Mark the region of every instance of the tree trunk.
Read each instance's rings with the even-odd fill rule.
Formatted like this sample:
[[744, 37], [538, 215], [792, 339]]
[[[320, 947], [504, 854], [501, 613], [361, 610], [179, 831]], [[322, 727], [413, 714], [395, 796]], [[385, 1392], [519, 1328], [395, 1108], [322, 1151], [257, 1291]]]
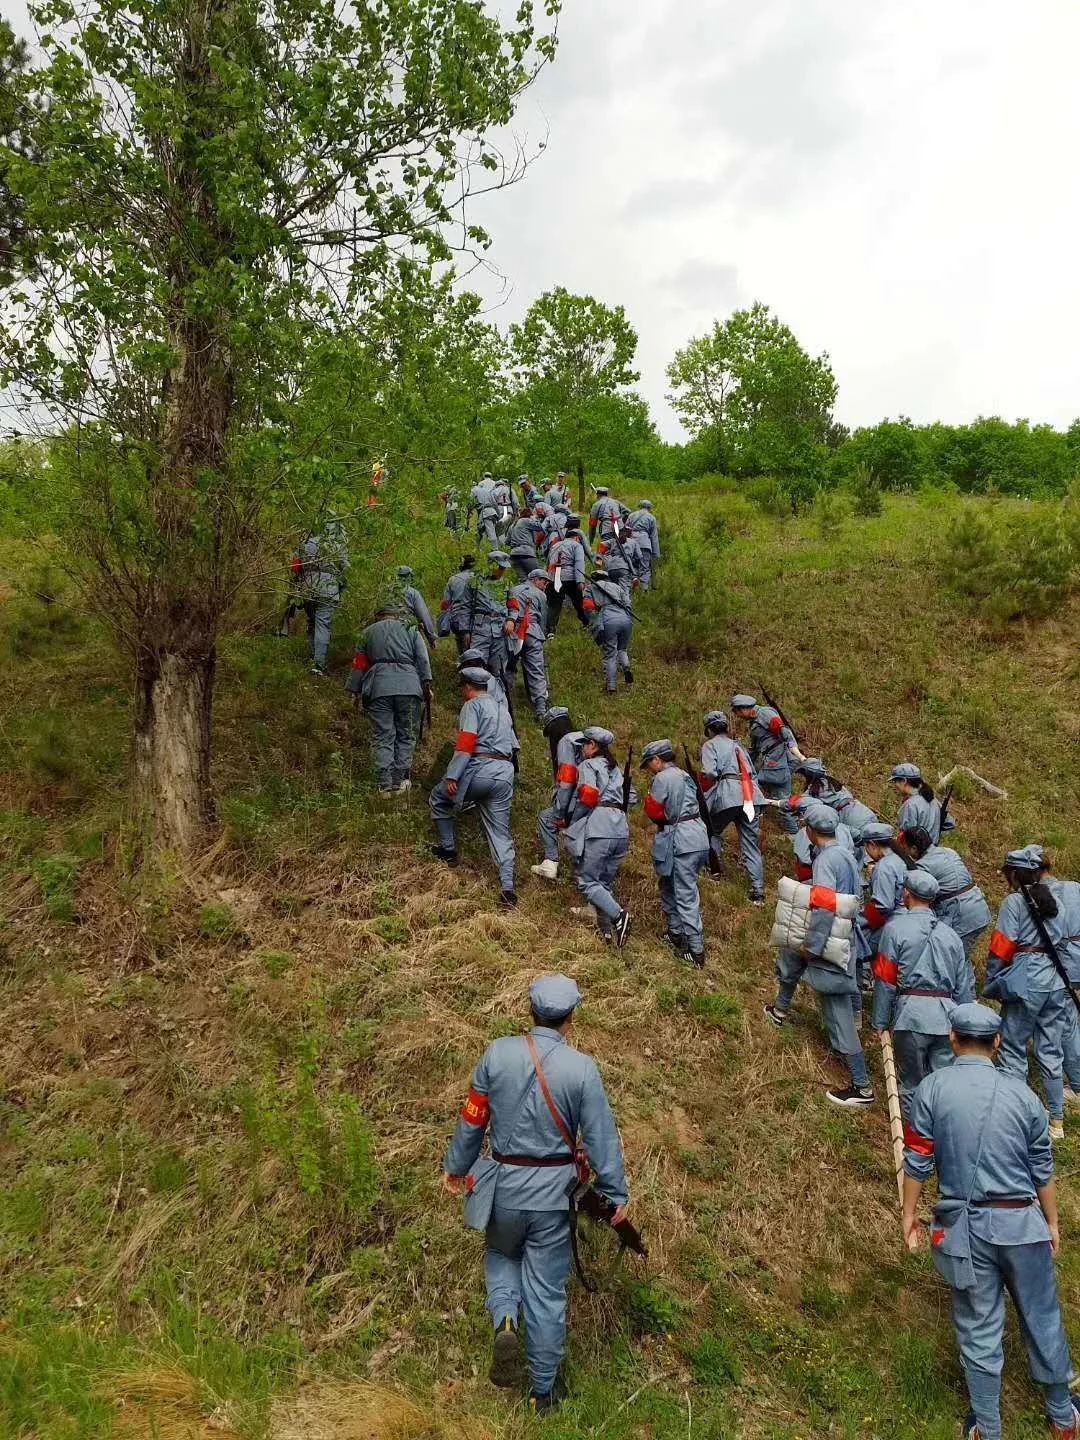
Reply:
[[134, 800], [146, 840], [157, 846], [184, 851], [192, 850], [202, 839], [212, 816], [209, 782], [212, 702], [215, 672], [214, 652], [194, 659], [170, 650], [153, 656], [138, 665], [134, 742]]
[[584, 520], [586, 512], [585, 468], [583, 459], [579, 458], [576, 463], [576, 467], [578, 482], [578, 510]]

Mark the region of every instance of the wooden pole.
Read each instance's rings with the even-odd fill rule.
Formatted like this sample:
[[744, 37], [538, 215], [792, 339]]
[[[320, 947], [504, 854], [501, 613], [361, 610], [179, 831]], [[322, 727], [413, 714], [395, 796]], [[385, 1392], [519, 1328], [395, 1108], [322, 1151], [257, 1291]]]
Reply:
[[903, 1155], [904, 1151], [904, 1132], [893, 1046], [890, 1032], [884, 1029], [880, 1034], [888, 1109], [890, 1132], [901, 1215], [903, 1211], [904, 1187]]

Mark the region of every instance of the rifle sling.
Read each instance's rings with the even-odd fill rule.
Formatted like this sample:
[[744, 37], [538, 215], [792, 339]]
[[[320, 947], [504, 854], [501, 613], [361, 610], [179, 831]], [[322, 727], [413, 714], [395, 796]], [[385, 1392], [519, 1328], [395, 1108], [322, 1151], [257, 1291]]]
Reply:
[[[535, 1042], [531, 1034], [525, 1037], [540, 1089], [556, 1127], [576, 1160], [578, 1149], [567, 1125], [556, 1106], [547, 1081]], [[572, 1200], [569, 1207], [569, 1225], [572, 1253], [575, 1269], [583, 1288], [590, 1293], [595, 1293], [596, 1287], [586, 1276], [580, 1257], [577, 1230], [577, 1209]]]

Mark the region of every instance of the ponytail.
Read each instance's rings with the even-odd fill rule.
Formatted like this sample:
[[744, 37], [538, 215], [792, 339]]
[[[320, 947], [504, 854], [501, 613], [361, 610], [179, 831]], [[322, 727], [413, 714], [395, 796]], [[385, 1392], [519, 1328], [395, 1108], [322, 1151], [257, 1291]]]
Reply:
[[917, 868], [898, 839], [894, 837], [885, 843], [885, 848], [889, 850], [900, 858], [903, 862], [907, 870], [909, 870]]
[[1041, 880], [1028, 887], [1028, 892], [1041, 918], [1049, 919], [1058, 915], [1058, 907], [1055, 897], [1047, 884]]
[[925, 779], [921, 779], [918, 784], [918, 792], [926, 802], [933, 802], [937, 798], [933, 789]]
[[905, 832], [908, 847], [915, 855], [918, 860], [922, 859], [927, 852], [934, 844], [928, 831], [923, 827], [913, 827]]

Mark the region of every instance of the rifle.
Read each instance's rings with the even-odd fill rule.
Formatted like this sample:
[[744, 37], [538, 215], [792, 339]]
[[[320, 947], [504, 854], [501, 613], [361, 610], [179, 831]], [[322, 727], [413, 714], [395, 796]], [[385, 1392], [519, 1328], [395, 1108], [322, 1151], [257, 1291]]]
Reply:
[[[711, 814], [705, 794], [687, 744], [683, 742], [683, 749], [687, 772], [694, 782], [700, 817], [705, 826], [710, 841], [715, 837]], [[717, 877], [723, 873], [722, 863], [714, 851], [710, 842], [708, 852], [708, 861], [710, 873]]]
[[766, 704], [771, 708], [775, 710], [782, 722], [791, 732], [795, 740], [796, 745], [801, 749], [801, 741], [795, 729], [788, 720], [780, 706], [770, 695], [759, 679], [759, 687]]
[[623, 777], [622, 804], [623, 813], [628, 813], [630, 806], [630, 797], [632, 789], [632, 768], [634, 751], [632, 741], [628, 750], [627, 759]]
[[590, 1293], [596, 1293], [597, 1286], [585, 1274], [580, 1257], [577, 1240], [577, 1215], [583, 1214], [596, 1224], [603, 1224], [613, 1228], [619, 1240], [620, 1247], [619, 1256], [627, 1249], [643, 1257], [647, 1257], [648, 1249], [640, 1232], [627, 1218], [611, 1227], [611, 1221], [617, 1209], [616, 1205], [604, 1196], [590, 1183], [579, 1183], [573, 1194], [570, 1209], [572, 1252], [576, 1269], [583, 1288]]
[[1060, 957], [1059, 951], [1047, 931], [1044, 920], [1030, 892], [1030, 887], [1021, 885], [1019, 889], [1026, 902], [1029, 914], [1036, 928], [1042, 947], [1050, 958], [1059, 976], [1063, 981], [1077, 1011], [1080, 1016], [1080, 1001]]
[[276, 633], [283, 636], [287, 631], [290, 624], [293, 619], [303, 608], [303, 602], [296, 600], [287, 601]]
[[432, 709], [432, 691], [430, 685], [424, 687], [424, 716], [426, 723], [427, 730], [430, 731], [432, 727], [433, 716]]
[[950, 783], [946, 788], [939, 804], [939, 828], [943, 833], [949, 805], [954, 786]]

